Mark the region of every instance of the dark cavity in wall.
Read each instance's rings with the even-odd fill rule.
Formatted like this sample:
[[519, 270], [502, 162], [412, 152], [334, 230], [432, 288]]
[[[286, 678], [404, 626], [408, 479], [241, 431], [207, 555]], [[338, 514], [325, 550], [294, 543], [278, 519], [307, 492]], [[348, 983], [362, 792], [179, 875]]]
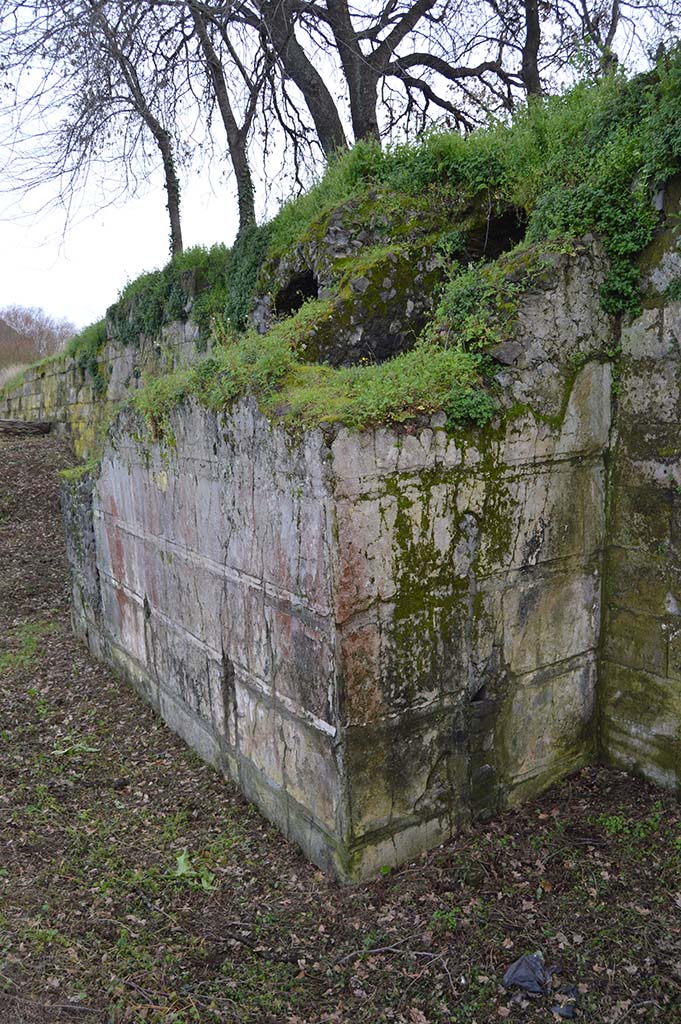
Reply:
[[277, 293], [274, 300], [275, 314], [279, 317], [287, 317], [298, 311], [306, 301], [317, 298], [319, 290], [317, 279], [311, 269], [306, 269], [292, 277], [288, 284]]
[[494, 260], [503, 253], [512, 249], [524, 239], [527, 226], [527, 218], [523, 211], [511, 209], [497, 214], [491, 214], [484, 223], [478, 227], [468, 236], [466, 248], [470, 257], [474, 259]]

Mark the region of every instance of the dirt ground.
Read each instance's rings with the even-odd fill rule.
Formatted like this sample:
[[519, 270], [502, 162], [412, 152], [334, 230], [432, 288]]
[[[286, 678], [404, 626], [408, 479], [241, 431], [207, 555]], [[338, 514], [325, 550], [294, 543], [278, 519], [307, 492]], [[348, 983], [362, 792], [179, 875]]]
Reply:
[[[71, 463], [65, 444], [50, 438], [0, 439], [0, 1024], [32, 1022], [252, 1022], [256, 1024], [416, 1024], [574, 1020], [608, 1024], [681, 1021], [681, 815], [678, 800], [620, 772], [587, 769], [518, 811], [471, 829], [423, 858], [364, 887], [341, 888], [312, 867], [229, 784], [199, 761], [120, 680], [92, 661], [70, 632], [66, 569], [60, 531], [57, 470]], [[556, 970], [550, 992], [532, 996], [502, 987], [503, 973], [518, 957], [537, 952]]]

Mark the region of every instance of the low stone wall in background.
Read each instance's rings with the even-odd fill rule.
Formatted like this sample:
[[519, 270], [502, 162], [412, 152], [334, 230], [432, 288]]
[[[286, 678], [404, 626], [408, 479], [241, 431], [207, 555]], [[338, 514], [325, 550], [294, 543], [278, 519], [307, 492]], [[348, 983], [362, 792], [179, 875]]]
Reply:
[[93, 455], [116, 408], [142, 380], [144, 374], [161, 374], [180, 365], [195, 362], [202, 354], [197, 347], [198, 329], [191, 321], [168, 324], [159, 339], [140, 338], [139, 344], [126, 346], [110, 338], [97, 360], [97, 370], [82, 368], [74, 357], [63, 354], [25, 371], [18, 386], [0, 394], [0, 418], [50, 421], [55, 432], [69, 437], [79, 458], [86, 460]]

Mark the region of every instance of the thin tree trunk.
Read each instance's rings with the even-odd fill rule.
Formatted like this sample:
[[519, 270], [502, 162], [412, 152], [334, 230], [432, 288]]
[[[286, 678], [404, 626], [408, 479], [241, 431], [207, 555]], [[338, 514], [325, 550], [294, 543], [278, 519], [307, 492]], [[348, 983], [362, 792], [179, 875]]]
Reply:
[[161, 134], [157, 140], [162, 157], [165, 180], [165, 186], [167, 197], [167, 207], [170, 223], [170, 249], [172, 257], [183, 251], [183, 244], [180, 215], [180, 187], [175, 168], [170, 139], [167, 132], [161, 129]]
[[365, 65], [362, 57], [358, 59], [353, 59], [354, 69], [349, 78], [349, 89], [353, 127], [356, 140], [373, 139], [380, 142], [380, 134], [377, 113], [378, 91], [378, 76]]
[[170, 134], [162, 125], [153, 113], [148, 104], [140, 83], [136, 69], [119, 45], [115, 32], [102, 11], [92, 4], [91, 9], [107, 41], [110, 52], [119, 67], [131, 96], [136, 111], [150, 132], [161, 154], [167, 200], [167, 208], [170, 224], [170, 252], [172, 257], [183, 251], [180, 211], [180, 186], [172, 150], [172, 140]]
[[524, 0], [525, 18], [525, 40], [522, 53], [522, 66], [521, 77], [528, 96], [541, 96], [542, 89], [538, 66], [538, 57], [541, 38], [541, 30], [538, 0]]
[[230, 102], [221, 62], [214, 48], [203, 17], [192, 3], [190, 9], [204, 55], [208, 72], [226, 133], [229, 152], [236, 179], [239, 219], [239, 236], [255, 223], [255, 211], [254, 188], [247, 155], [247, 125], [244, 130], [239, 129]]

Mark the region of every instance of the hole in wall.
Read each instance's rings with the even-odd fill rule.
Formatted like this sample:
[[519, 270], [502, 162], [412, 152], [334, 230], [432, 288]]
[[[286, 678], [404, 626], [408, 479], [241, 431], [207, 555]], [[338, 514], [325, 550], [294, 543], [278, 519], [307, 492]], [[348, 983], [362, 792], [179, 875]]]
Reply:
[[524, 239], [527, 227], [527, 218], [523, 211], [512, 209], [490, 216], [482, 225], [471, 232], [467, 239], [466, 247], [469, 254], [473, 259], [480, 259], [493, 260], [503, 253], [511, 250]]
[[275, 314], [279, 317], [289, 316], [298, 311], [307, 300], [317, 298], [319, 293], [318, 281], [311, 269], [307, 269], [292, 277], [287, 285], [276, 294], [274, 301]]

